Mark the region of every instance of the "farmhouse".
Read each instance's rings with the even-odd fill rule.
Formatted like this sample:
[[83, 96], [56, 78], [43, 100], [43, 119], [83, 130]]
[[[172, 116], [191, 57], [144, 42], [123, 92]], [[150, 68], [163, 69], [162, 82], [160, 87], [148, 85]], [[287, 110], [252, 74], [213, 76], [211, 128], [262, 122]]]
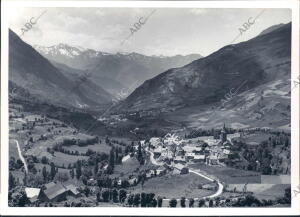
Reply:
[[41, 190], [38, 196], [38, 199], [42, 201], [53, 202], [57, 202], [62, 201], [68, 199], [65, 197], [69, 196], [78, 197], [80, 196], [80, 194], [76, 187], [72, 184], [68, 184], [64, 185], [61, 183], [50, 182], [50, 183], [44, 185], [44, 186]]
[[130, 185], [135, 185], [138, 181], [139, 180], [135, 177], [133, 177], [128, 180], [128, 181]]
[[166, 173], [166, 168], [163, 166], [161, 166], [156, 169], [156, 174], [158, 175], [162, 175]]
[[146, 173], [146, 177], [149, 178], [150, 178], [155, 175], [155, 170], [151, 169], [152, 170], [148, 170]]
[[25, 192], [27, 197], [31, 203], [33, 203], [37, 201], [38, 199], [38, 197], [40, 193], [40, 188], [25, 188]]
[[119, 178], [117, 182], [117, 185], [120, 186], [121, 186], [123, 182], [122, 178]]
[[194, 148], [193, 153], [195, 153], [197, 155], [198, 154], [202, 154], [203, 152], [201, 147], [195, 147], [195, 150]]
[[156, 137], [152, 137], [149, 141], [152, 146], [156, 147], [161, 143], [160, 138]]
[[68, 193], [68, 190], [60, 183], [56, 183], [52, 182], [47, 184], [42, 189], [38, 197], [38, 199], [39, 199], [43, 201], [50, 201], [57, 202], [65, 200]]
[[195, 155], [193, 161], [193, 162], [197, 163], [195, 162], [203, 162], [204, 164], [206, 157], [205, 159], [205, 155]]
[[80, 195], [80, 193], [77, 189], [75, 185], [71, 184], [65, 184], [64, 186], [68, 192], [68, 196], [69, 195], [76, 197], [79, 197]]
[[211, 155], [212, 156], [208, 156], [206, 159], [206, 164], [211, 165], [218, 165], [218, 160], [217, 156]]
[[189, 173], [189, 169], [183, 165], [181, 164], [175, 164], [174, 167], [174, 172], [180, 174], [185, 174]]
[[177, 156], [176, 156], [174, 160], [174, 163], [177, 163], [175, 164], [180, 163], [186, 163], [186, 161], [183, 157]]
[[187, 152], [185, 156], [186, 160], [194, 159], [195, 155], [195, 153], [191, 152], [188, 153]]

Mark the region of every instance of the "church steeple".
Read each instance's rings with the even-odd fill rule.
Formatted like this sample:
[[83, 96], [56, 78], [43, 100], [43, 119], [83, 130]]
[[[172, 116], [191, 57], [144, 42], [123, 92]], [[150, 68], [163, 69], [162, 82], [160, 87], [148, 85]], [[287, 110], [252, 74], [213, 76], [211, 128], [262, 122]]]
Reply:
[[225, 123], [223, 125], [223, 129], [222, 127], [220, 138], [222, 142], [228, 141], [227, 140], [227, 134], [226, 130]]

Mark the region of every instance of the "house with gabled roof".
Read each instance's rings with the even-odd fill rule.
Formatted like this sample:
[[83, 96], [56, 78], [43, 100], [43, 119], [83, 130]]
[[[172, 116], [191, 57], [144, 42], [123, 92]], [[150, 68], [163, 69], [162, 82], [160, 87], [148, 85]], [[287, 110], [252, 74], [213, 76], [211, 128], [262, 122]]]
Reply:
[[38, 199], [38, 195], [39, 197], [40, 191], [42, 189], [38, 188], [32, 188], [26, 187], [25, 190], [26, 196], [31, 203], [33, 203], [37, 201]]
[[62, 201], [67, 199], [67, 196], [79, 197], [80, 196], [80, 192], [78, 191], [76, 186], [70, 183], [66, 184], [63, 184], [59, 182], [55, 183], [56, 182], [52, 182], [45, 184], [43, 188], [41, 189], [37, 199], [42, 201], [49, 202], [57, 202]]
[[186, 163], [186, 162], [185, 158], [184, 158], [180, 156], [176, 156], [174, 159], [174, 163]]
[[80, 196], [80, 192], [78, 191], [76, 186], [72, 184], [64, 184], [64, 188], [65, 187], [68, 192], [69, 190], [68, 195], [70, 195], [75, 197], [79, 197]]
[[38, 197], [39, 200], [46, 201], [51, 201], [56, 202], [66, 200], [66, 197], [68, 193], [68, 191], [61, 183], [57, 183], [51, 182], [47, 184], [42, 189]]
[[174, 173], [183, 174], [185, 174], [189, 173], [189, 169], [182, 164], [174, 164]]
[[193, 162], [197, 163], [195, 162], [203, 162], [203, 164], [206, 160], [206, 156], [204, 155], [195, 155], [193, 161]]

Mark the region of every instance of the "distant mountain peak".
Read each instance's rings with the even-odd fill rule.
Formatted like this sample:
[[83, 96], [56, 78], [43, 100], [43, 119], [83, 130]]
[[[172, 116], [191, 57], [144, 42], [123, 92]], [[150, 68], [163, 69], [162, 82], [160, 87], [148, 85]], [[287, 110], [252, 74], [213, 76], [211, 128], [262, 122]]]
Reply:
[[285, 25], [286, 24], [281, 23], [279, 24], [273, 25], [262, 31], [259, 35], [262, 35], [267, 34]]

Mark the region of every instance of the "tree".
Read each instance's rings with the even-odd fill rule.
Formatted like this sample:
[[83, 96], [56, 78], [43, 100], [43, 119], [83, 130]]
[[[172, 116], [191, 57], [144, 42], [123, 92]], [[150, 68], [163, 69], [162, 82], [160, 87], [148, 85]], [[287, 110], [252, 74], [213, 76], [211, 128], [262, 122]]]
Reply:
[[141, 166], [142, 164], [143, 166], [144, 162], [141, 146], [141, 143], [139, 141], [138, 150], [138, 154], [137, 158], [140, 163]]
[[191, 198], [189, 200], [189, 207], [194, 207], [194, 200], [195, 199]]
[[132, 194], [130, 194], [128, 198], [128, 205], [131, 206], [134, 204], [134, 195]]
[[90, 193], [90, 189], [86, 186], [84, 189], [84, 193], [86, 197], [89, 197]]
[[14, 177], [10, 171], [9, 174], [9, 189], [13, 189], [16, 185], [16, 181]]
[[70, 168], [70, 175], [73, 180], [75, 175], [74, 169], [73, 167], [71, 170]]
[[118, 148], [115, 148], [115, 160], [116, 164], [119, 164], [119, 152]]
[[115, 160], [114, 150], [114, 147], [110, 150], [109, 161], [109, 165], [111, 168], [113, 172]]
[[98, 172], [99, 168], [97, 161], [94, 168], [94, 175], [96, 176]]
[[119, 193], [117, 189], [114, 189], [112, 192], [112, 196], [113, 202], [117, 203], [118, 201], [118, 199]]
[[134, 204], [137, 208], [139, 206], [140, 202], [140, 200], [141, 198], [139, 193], [137, 193], [136, 195], [135, 193], [134, 200]]
[[28, 199], [24, 190], [22, 189], [20, 193], [17, 195], [16, 202], [17, 203], [16, 206], [21, 207], [25, 207], [25, 205], [29, 203]]
[[185, 201], [186, 203], [186, 198], [185, 197], [181, 197], [180, 203], [181, 205], [181, 207], [185, 208], [186, 206]]
[[147, 204], [146, 197], [146, 193], [142, 192], [141, 195], [141, 207], [146, 207], [146, 202]]
[[102, 191], [102, 197], [104, 202], [108, 202], [109, 200], [109, 191], [106, 189]]
[[209, 207], [213, 207], [213, 200], [209, 200]]
[[80, 179], [82, 173], [81, 168], [81, 161], [77, 161], [76, 166], [76, 178], [79, 179]]
[[108, 144], [109, 144], [110, 141], [107, 135], [105, 138], [105, 143]]
[[176, 207], [177, 205], [177, 200], [173, 198], [173, 200], [172, 198], [169, 202], [169, 206], [172, 207]]
[[162, 205], [163, 199], [160, 197], [157, 198], [158, 207], [162, 207]]
[[285, 189], [284, 198], [286, 201], [286, 203], [290, 204], [291, 202], [291, 187], [289, 187]]
[[198, 207], [203, 207], [205, 204], [205, 200], [204, 199], [200, 199], [198, 203]]
[[149, 193], [147, 194], [146, 195], [146, 207], [154, 207], [154, 203], [155, 203], [155, 207], [157, 203], [154, 197], [155, 197], [155, 194], [153, 193]]
[[96, 199], [98, 203], [99, 202], [101, 201], [101, 193], [99, 191], [96, 195]]
[[157, 200], [158, 199], [153, 198], [152, 202], [152, 206], [150, 207], [156, 207], [158, 203]]
[[124, 189], [121, 189], [119, 192], [119, 201], [122, 203], [125, 201], [127, 193]]
[[56, 171], [55, 166], [53, 162], [51, 162], [50, 165], [51, 169], [50, 167], [50, 174], [51, 180], [53, 180], [56, 174]]

